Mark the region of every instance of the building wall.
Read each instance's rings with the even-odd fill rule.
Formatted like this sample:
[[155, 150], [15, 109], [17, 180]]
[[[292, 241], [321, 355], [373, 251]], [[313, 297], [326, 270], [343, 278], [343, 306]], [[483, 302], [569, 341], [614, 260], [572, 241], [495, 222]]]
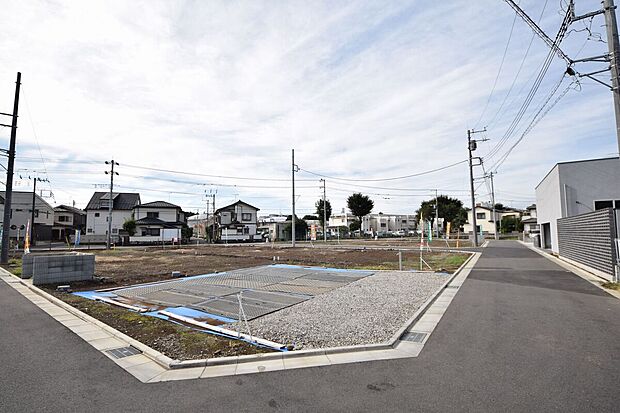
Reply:
[[550, 226], [551, 244], [552, 251], [559, 252], [558, 245], [557, 219], [591, 212], [594, 208], [594, 201], [620, 199], [620, 159], [601, 159], [581, 162], [563, 163], [556, 165], [536, 188], [537, 219], [540, 226], [544, 243], [544, 234], [543, 227], [546, 223]]
[[[86, 235], [106, 235], [108, 230], [108, 211], [104, 209], [98, 210], [87, 210], [87, 225]], [[116, 235], [122, 228], [125, 221], [131, 219], [132, 215], [132, 210], [113, 210], [112, 215], [112, 235]], [[95, 215], [99, 214], [99, 216]]]
[[[494, 224], [491, 220], [493, 211], [479, 206], [476, 206], [476, 214], [485, 214], [485, 219], [478, 218], [476, 223], [481, 229], [483, 233], [495, 233]], [[464, 224], [463, 228], [465, 233], [471, 233], [473, 230], [473, 214], [471, 210], [468, 213], [468, 221]], [[496, 220], [500, 219], [501, 214], [496, 211]]]
[[[18, 230], [21, 238], [23, 238], [28, 221], [31, 219], [32, 203], [32, 192], [13, 192], [12, 201], [11, 226], [15, 225], [17, 229], [10, 229], [10, 238], [17, 238]], [[36, 232], [41, 235], [36, 238], [40, 240], [46, 240], [51, 236], [51, 230], [54, 220], [54, 213], [53, 209], [47, 202], [37, 195], [35, 198], [35, 211], [39, 211], [34, 219]], [[3, 218], [4, 210], [4, 204], [0, 204], [0, 222]], [[4, 192], [1, 192], [2, 196], [4, 197]], [[18, 229], [22, 227], [23, 225], [24, 229]], [[36, 230], [40, 227], [40, 231]], [[47, 235], [49, 232], [49, 237]]]
[[149, 212], [156, 212], [160, 215], [157, 218], [165, 222], [171, 222], [182, 221], [182, 217], [180, 217], [177, 209], [167, 208], [146, 207], [136, 206], [134, 209], [134, 216], [136, 220], [146, 218]]

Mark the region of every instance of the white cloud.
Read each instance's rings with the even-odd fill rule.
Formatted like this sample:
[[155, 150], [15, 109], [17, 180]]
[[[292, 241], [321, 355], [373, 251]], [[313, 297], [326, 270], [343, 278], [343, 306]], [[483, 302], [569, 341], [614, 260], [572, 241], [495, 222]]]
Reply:
[[[143, 200], [166, 199], [193, 210], [204, 204], [203, 190], [216, 187], [193, 185], [139, 178], [134, 175], [216, 184], [239, 184], [238, 188], [218, 186], [219, 205], [237, 196], [258, 206], [265, 212], [289, 211], [290, 148], [296, 148], [297, 162], [304, 169], [335, 176], [367, 178], [404, 175], [463, 160], [466, 156], [466, 129], [472, 127], [480, 115], [494, 81], [514, 14], [507, 5], [489, 0], [472, 3], [460, 0], [439, 4], [424, 2], [284, 2], [94, 2], [12, 2], [4, 7], [6, 15], [17, 16], [0, 25], [0, 104], [5, 112], [11, 108], [15, 72], [21, 70], [30, 116], [24, 102], [20, 107], [19, 156], [36, 158], [40, 156], [30, 123], [34, 123], [57, 202], [85, 205], [96, 184], [106, 184], [103, 164], [75, 164], [74, 160], [103, 160], [115, 157], [120, 163], [119, 189], [140, 187]], [[556, 161], [616, 152], [610, 93], [590, 82], [580, 94], [570, 93], [513, 152], [497, 176], [498, 198], [522, 206], [530, 201], [536, 184]], [[467, 166], [461, 165], [443, 172], [400, 181], [366, 183], [383, 189], [352, 187], [343, 182], [328, 182], [328, 187], [372, 193], [404, 193], [390, 188], [442, 188], [455, 196], [467, 189]], [[487, 134], [493, 140], [480, 146], [480, 157], [500, 139], [530, 87], [523, 84], [537, 70], [548, 50], [537, 37], [502, 118]], [[532, 33], [518, 18], [504, 68], [483, 122], [488, 121], [506, 95]], [[299, 173], [298, 205], [302, 213], [310, 212], [320, 193], [317, 177]], [[248, 181], [164, 174], [125, 167], [131, 164], [217, 175], [279, 178], [285, 181]], [[373, 194], [378, 209], [387, 212], [414, 212], [422, 195], [410, 198]], [[556, 59], [538, 95], [543, 96], [561, 76], [563, 65]], [[540, 25], [552, 34], [561, 18], [552, 5]], [[566, 43], [567, 51], [577, 53], [586, 37], [572, 32]], [[337, 212], [343, 207], [347, 191], [327, 190]], [[536, 17], [540, 12], [540, 3], [523, 0], [522, 7]], [[43, 168], [31, 159], [20, 159], [17, 168]], [[583, 55], [605, 46], [588, 43]], [[1, 144], [6, 141], [9, 132], [0, 129]], [[539, 98], [532, 103], [532, 112], [541, 104]], [[248, 188], [243, 185], [285, 188]]]

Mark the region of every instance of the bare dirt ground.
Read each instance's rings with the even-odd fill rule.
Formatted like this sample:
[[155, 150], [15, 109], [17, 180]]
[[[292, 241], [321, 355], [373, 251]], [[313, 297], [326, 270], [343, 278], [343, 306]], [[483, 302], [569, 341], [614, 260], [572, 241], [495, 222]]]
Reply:
[[[123, 249], [96, 252], [96, 275], [105, 278], [104, 283], [91, 283], [71, 284], [74, 290], [115, 287], [171, 279], [171, 271], [179, 271], [185, 275], [196, 275], [205, 274], [274, 263], [274, 256], [278, 263], [321, 266], [354, 269], [398, 269], [398, 254], [396, 250], [367, 249], [323, 248], [306, 246], [297, 248], [262, 246], [208, 246], [190, 248], [161, 250], [152, 248], [138, 249]], [[440, 252], [424, 252], [423, 257], [435, 271], [441, 269], [451, 272], [457, 269], [469, 255]], [[404, 251], [403, 256], [405, 269], [419, 269], [419, 251]]]

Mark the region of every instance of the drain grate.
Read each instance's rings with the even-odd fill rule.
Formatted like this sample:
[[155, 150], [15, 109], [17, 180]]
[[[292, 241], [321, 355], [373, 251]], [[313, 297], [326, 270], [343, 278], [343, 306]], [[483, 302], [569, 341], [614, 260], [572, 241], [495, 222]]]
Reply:
[[116, 359], [120, 359], [126, 357], [141, 354], [142, 352], [134, 347], [130, 346], [126, 346], [128, 347], [115, 348], [115, 349], [106, 350], [106, 352]]
[[427, 333], [417, 332], [406, 332], [401, 336], [401, 340], [419, 343], [422, 343], [423, 341], [427, 335]]
[[445, 287], [447, 290], [448, 288], [453, 289], [457, 289], [461, 286], [457, 285], [450, 285]]

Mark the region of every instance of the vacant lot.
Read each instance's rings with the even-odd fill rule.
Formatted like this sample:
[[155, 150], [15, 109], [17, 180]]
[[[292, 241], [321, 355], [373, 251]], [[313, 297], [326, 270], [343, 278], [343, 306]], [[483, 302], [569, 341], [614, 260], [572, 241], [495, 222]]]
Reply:
[[[378, 269], [389, 270], [398, 269], [398, 248], [407, 248], [403, 245], [392, 249], [376, 249], [371, 247], [379, 244], [368, 244], [369, 248], [357, 248], [332, 246], [326, 247], [304, 245], [294, 249], [282, 246], [237, 246], [209, 245], [174, 249], [138, 248], [96, 252], [96, 275], [103, 278], [102, 282], [71, 283], [72, 290], [87, 290], [117, 287], [171, 279], [171, 271], [179, 271], [185, 275], [197, 275], [268, 264], [275, 262], [289, 264], [322, 266], [355, 269]], [[198, 332], [182, 326], [69, 294], [55, 293], [55, 286], [49, 285], [48, 290], [75, 307], [163, 353], [173, 358], [184, 359], [206, 358], [250, 353], [265, 351], [244, 343]], [[470, 255], [463, 253], [430, 252], [424, 251], [423, 259], [435, 270], [443, 269], [451, 272], [457, 269]], [[403, 319], [439, 284], [432, 282], [428, 290], [417, 288], [419, 294], [411, 292], [408, 300], [402, 300]], [[419, 251], [403, 251], [403, 269], [419, 269]], [[302, 347], [323, 344], [334, 344], [327, 341], [305, 342], [287, 334], [286, 338]], [[10, 269], [18, 273], [20, 263], [16, 260]]]
[[[326, 248], [305, 246], [296, 248], [261, 246], [227, 246], [218, 245], [190, 248], [161, 250], [152, 248], [138, 249], [122, 249], [96, 252], [96, 275], [105, 278], [104, 284], [94, 283], [71, 284], [73, 289], [80, 290], [114, 287], [170, 279], [172, 271], [179, 271], [185, 275], [197, 275], [268, 264], [275, 262], [290, 264], [323, 266], [354, 269], [398, 269], [398, 252], [394, 249], [357, 249], [332, 247]], [[422, 253], [424, 260], [435, 270], [442, 269], [451, 272], [457, 269], [469, 255], [464, 253], [426, 252]], [[419, 269], [419, 251], [403, 251], [403, 259], [404, 269]], [[425, 266], [424, 270], [430, 269]]]

